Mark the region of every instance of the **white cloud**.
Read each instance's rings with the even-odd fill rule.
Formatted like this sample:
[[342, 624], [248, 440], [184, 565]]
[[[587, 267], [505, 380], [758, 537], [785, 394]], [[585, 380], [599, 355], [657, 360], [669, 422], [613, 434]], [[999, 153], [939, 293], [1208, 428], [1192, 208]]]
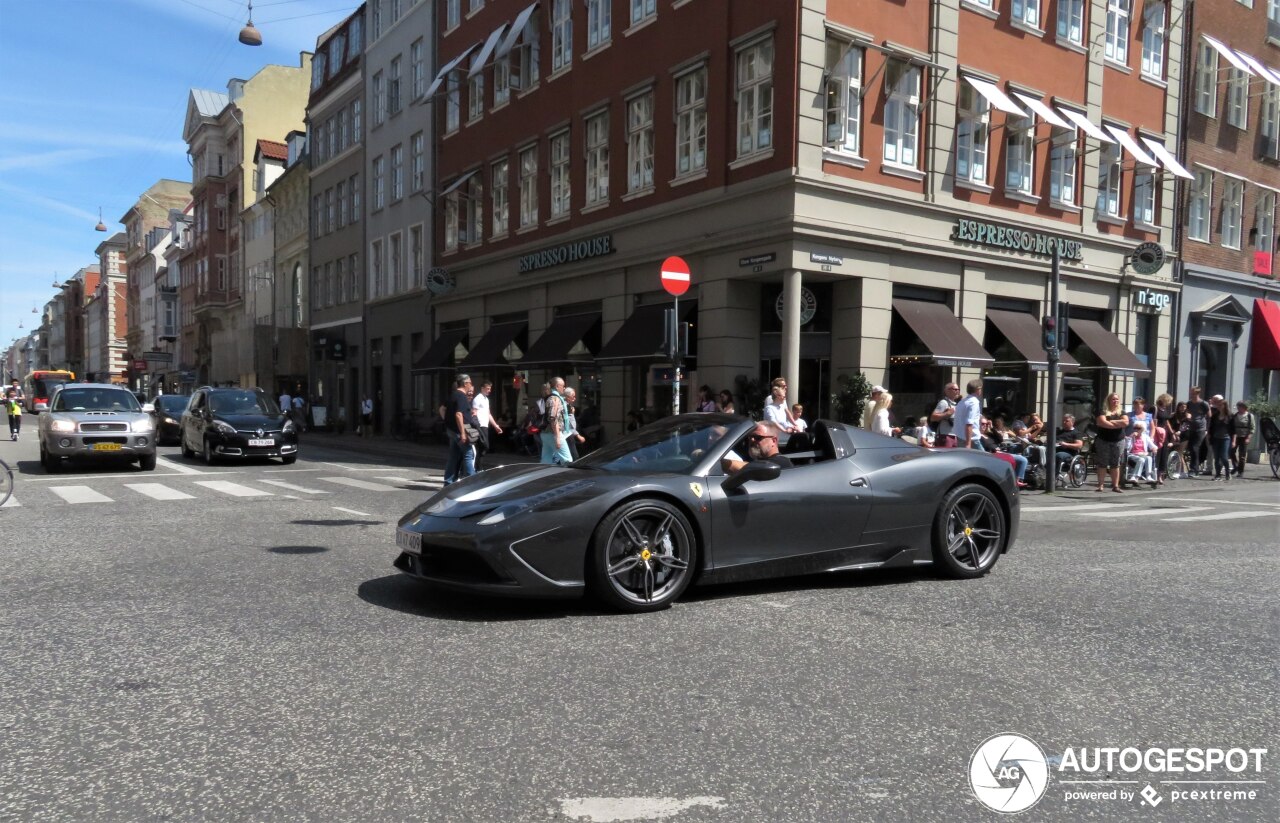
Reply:
[[54, 165], [63, 165], [90, 160], [102, 156], [90, 149], [62, 149], [60, 150], [5, 157], [0, 157], [0, 171], [8, 171], [39, 168]]
[[138, 135], [104, 132], [94, 128], [79, 130], [66, 130], [65, 122], [59, 127], [29, 122], [22, 123], [10, 122], [0, 122], [0, 140], [37, 143], [41, 145], [54, 145], [92, 149], [104, 149], [185, 155], [187, 147], [183, 141], [171, 139], [150, 139]]
[[98, 215], [55, 199], [5, 183], [0, 182], [0, 190], [8, 193], [15, 197], [37, 205], [82, 219], [90, 221], [95, 224], [98, 220]]

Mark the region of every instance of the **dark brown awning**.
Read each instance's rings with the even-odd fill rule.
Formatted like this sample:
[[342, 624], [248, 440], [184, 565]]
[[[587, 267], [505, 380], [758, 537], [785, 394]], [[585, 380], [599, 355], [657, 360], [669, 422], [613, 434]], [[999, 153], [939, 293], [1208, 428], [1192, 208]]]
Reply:
[[509, 365], [503, 356], [504, 351], [527, 327], [527, 323], [522, 321], [492, 325], [489, 329], [459, 365], [459, 369], [473, 369]]
[[414, 374], [433, 371], [448, 370], [454, 367], [453, 358], [456, 347], [467, 338], [468, 332], [464, 329], [443, 330], [424, 354], [413, 366], [411, 370]]
[[1104, 368], [1110, 371], [1147, 374], [1151, 371], [1141, 360], [1124, 345], [1116, 335], [1094, 320], [1079, 319], [1071, 318], [1068, 323], [1069, 334], [1090, 351], [1096, 359], [1097, 365], [1082, 366], [1082, 368]]
[[554, 364], [568, 362], [570, 350], [586, 337], [601, 321], [601, 313], [593, 313], [561, 316], [556, 318], [519, 361], [520, 366]]
[[947, 305], [910, 299], [895, 299], [892, 304], [894, 309], [912, 329], [931, 356], [932, 362], [940, 366], [978, 367], [991, 365], [995, 360], [968, 331]]
[[[1041, 324], [1035, 316], [1022, 312], [988, 309], [987, 314], [988, 318], [1016, 351], [1022, 355], [1023, 361], [1010, 362], [1009, 366], [1024, 362], [1034, 371], [1046, 371], [1048, 366], [1047, 354], [1042, 347], [1042, 331]], [[1060, 351], [1059, 367], [1063, 371], [1076, 371], [1079, 367], [1079, 363], [1065, 351]], [[997, 366], [1006, 364], [997, 360]]]
[[[660, 357], [663, 343], [664, 323], [663, 311], [671, 307], [668, 302], [637, 306], [620, 329], [602, 348], [596, 360], [615, 360]], [[678, 320], [682, 322], [688, 319], [696, 309], [696, 301], [680, 301]]]

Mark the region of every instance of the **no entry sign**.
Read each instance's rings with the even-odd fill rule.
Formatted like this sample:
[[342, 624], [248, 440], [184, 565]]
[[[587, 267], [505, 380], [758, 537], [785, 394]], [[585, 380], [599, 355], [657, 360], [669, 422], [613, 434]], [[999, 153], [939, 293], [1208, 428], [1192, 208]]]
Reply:
[[687, 292], [690, 284], [690, 270], [688, 264], [681, 258], [677, 256], [672, 256], [663, 261], [661, 268], [661, 281], [664, 289], [671, 295], [678, 297]]

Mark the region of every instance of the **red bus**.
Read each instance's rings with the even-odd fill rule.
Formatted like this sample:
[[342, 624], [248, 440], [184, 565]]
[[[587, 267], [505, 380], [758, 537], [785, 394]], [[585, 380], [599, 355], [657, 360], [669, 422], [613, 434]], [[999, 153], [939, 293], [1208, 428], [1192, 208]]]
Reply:
[[47, 411], [50, 397], [55, 389], [62, 384], [75, 382], [76, 377], [73, 372], [62, 370], [37, 370], [27, 375], [23, 382], [24, 405], [28, 413], [37, 413]]

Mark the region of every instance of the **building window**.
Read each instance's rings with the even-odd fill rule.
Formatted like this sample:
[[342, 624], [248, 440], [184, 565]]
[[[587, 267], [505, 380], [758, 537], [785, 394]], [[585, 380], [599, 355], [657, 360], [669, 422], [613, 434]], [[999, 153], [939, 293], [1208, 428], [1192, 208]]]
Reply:
[[387, 88], [387, 93], [389, 114], [393, 116], [399, 113], [401, 109], [401, 57], [398, 55], [391, 60]]
[[1135, 223], [1150, 226], [1156, 225], [1156, 204], [1155, 169], [1148, 166], [1140, 165], [1135, 169], [1134, 180], [1134, 190], [1133, 219]]
[[354, 144], [361, 142], [363, 137], [362, 130], [362, 101], [358, 99], [354, 99], [351, 104], [352, 139]]
[[339, 304], [347, 302], [347, 291], [345, 258], [339, 257], [335, 264], [335, 303]]
[[551, 197], [550, 212], [552, 219], [569, 214], [571, 206], [570, 185], [570, 136], [568, 131], [563, 131], [550, 139], [550, 190]]
[[350, 178], [349, 187], [349, 194], [351, 202], [351, 223], [354, 224], [360, 220], [362, 215], [361, 208], [361, 191], [358, 173]]
[[382, 32], [381, 0], [373, 0], [371, 14], [371, 35], [374, 40], [378, 39]]
[[1274, 251], [1275, 237], [1275, 213], [1277, 196], [1275, 192], [1268, 191], [1259, 194], [1256, 201], [1253, 233], [1253, 246], [1256, 251], [1270, 254]]
[[384, 122], [386, 115], [386, 102], [383, 73], [380, 71], [373, 75], [372, 80], [373, 118], [373, 127], [378, 127]]
[[420, 289], [424, 287], [425, 263], [423, 240], [423, 229], [421, 225], [417, 225], [410, 228], [409, 233], [410, 241], [411, 289]]
[[1193, 239], [1209, 243], [1210, 237], [1211, 212], [1213, 181], [1213, 173], [1206, 170], [1196, 170], [1194, 182], [1189, 190], [1188, 219], [1188, 236]]
[[425, 50], [423, 40], [420, 38], [413, 42], [410, 48], [412, 79], [412, 97], [416, 100], [420, 98], [425, 94], [426, 82]]
[[369, 297], [374, 300], [386, 295], [386, 285], [383, 254], [383, 242], [379, 239], [371, 242], [371, 266], [369, 274], [370, 279], [369, 288]]
[[1038, 29], [1040, 24], [1040, 0], [1012, 0], [1011, 19], [1015, 22], [1022, 23], [1029, 27]]
[[339, 181], [336, 185], [336, 194], [338, 209], [338, 228], [342, 228], [347, 225], [349, 204], [348, 203], [346, 181]]
[[344, 108], [337, 114], [338, 130], [338, 145], [339, 151], [345, 151], [348, 147], [352, 145], [348, 110]]
[[572, 27], [571, 4], [570, 0], [553, 0], [552, 14], [551, 42], [553, 51], [552, 62], [553, 72], [570, 66], [572, 59]]
[[390, 289], [391, 294], [402, 292], [405, 287], [402, 260], [402, 234], [394, 233], [388, 238], [388, 265]]
[[825, 145], [829, 148], [856, 156], [860, 155], [863, 50], [843, 40], [828, 38], [826, 42], [826, 66], [828, 73], [825, 91]]
[[1057, 13], [1057, 35], [1059, 39], [1078, 45], [1083, 44], [1084, 18], [1084, 0], [1058, 0]]
[[653, 94], [650, 92], [628, 101], [628, 191], [635, 192], [653, 188], [654, 152], [653, 113]]
[[1052, 129], [1050, 156], [1050, 195], [1052, 202], [1063, 205], [1073, 205], [1075, 201], [1077, 158], [1077, 138], [1074, 130], [1056, 128]]
[[446, 25], [444, 29], [449, 30], [458, 26], [461, 18], [461, 0], [446, 0]]
[[1239, 249], [1241, 245], [1241, 230], [1244, 192], [1244, 182], [1234, 178], [1227, 178], [1223, 187], [1223, 194], [1221, 224], [1221, 245], [1227, 248]]
[[534, 10], [511, 56], [511, 86], [517, 90], [528, 90], [539, 82], [540, 48], [540, 11]]
[[676, 175], [680, 176], [706, 168], [707, 135], [707, 119], [706, 96], [707, 87], [706, 67], [679, 76], [676, 81]]
[[1097, 212], [1101, 215], [1118, 217], [1120, 213], [1120, 190], [1122, 173], [1121, 166], [1121, 149], [1117, 144], [1111, 143], [1103, 146], [1100, 150]]
[[1196, 112], [1212, 117], [1216, 117], [1216, 102], [1218, 59], [1217, 52], [1205, 42], [1200, 42], [1195, 75], [1194, 106]]
[[323, 275], [320, 279], [320, 283], [316, 295], [316, 302], [318, 306], [331, 306], [332, 304], [330, 285], [332, 281], [333, 273], [333, 266], [332, 262], [325, 262], [323, 269]]
[[1029, 195], [1033, 192], [1035, 126], [1034, 116], [1028, 117], [1011, 116], [1006, 117], [1006, 191]]
[[325, 55], [322, 53], [314, 55], [313, 59], [312, 68], [311, 90], [314, 91], [320, 88], [324, 81], [325, 77]]
[[468, 123], [479, 119], [483, 114], [484, 107], [485, 81], [484, 73], [481, 71], [469, 78], [468, 87]]
[[491, 168], [492, 236], [501, 237], [508, 233], [509, 221], [509, 204], [508, 183], [509, 165], [507, 160], [503, 159], [494, 163]]
[[350, 44], [349, 56], [353, 58], [361, 53], [363, 45], [362, 39], [361, 20], [360, 16], [354, 16], [351, 20], [348, 30], [349, 46]]
[[1263, 156], [1273, 159], [1280, 160], [1280, 88], [1267, 83], [1266, 89], [1263, 93], [1260, 110], [1262, 144], [1261, 148]]
[[520, 170], [520, 228], [536, 225], [538, 221], [537, 170], [537, 146], [533, 145], [519, 152]]
[[397, 201], [403, 198], [404, 194], [403, 167], [403, 146], [398, 144], [391, 149], [391, 197], [392, 201]]
[[361, 280], [358, 265], [358, 254], [351, 254], [348, 259], [348, 300], [359, 300], [360, 297], [358, 285]]
[[611, 38], [611, 0], [586, 0], [587, 10], [587, 40], [588, 50], [609, 42]]
[[1143, 12], [1142, 61], [1141, 70], [1143, 75], [1158, 80], [1163, 79], [1164, 66], [1166, 6], [1161, 2], [1146, 5]]
[[771, 39], [766, 39], [738, 51], [736, 62], [738, 125], [738, 156], [743, 157], [772, 148], [772, 77], [773, 45]]
[[917, 161], [921, 73], [920, 69], [903, 62], [890, 59], [886, 72], [886, 79], [888, 94], [885, 107], [884, 159], [886, 163], [915, 169]]
[[483, 175], [479, 171], [470, 177], [467, 184], [467, 190], [465, 195], [467, 218], [466, 234], [464, 241], [470, 244], [479, 244], [483, 241], [484, 197]]
[[585, 124], [586, 170], [586, 190], [585, 201], [588, 206], [609, 201], [609, 163], [608, 112], [603, 112], [588, 119]]
[[957, 180], [985, 185], [987, 181], [987, 167], [990, 106], [969, 83], [960, 82], [956, 134], [957, 146], [955, 162]]
[[469, 0], [469, 15], [479, 11], [484, 5], [484, 0]]
[[1280, 0], [1268, 0], [1267, 13], [1268, 22], [1267, 33], [1268, 38], [1274, 40], [1280, 40]]
[[424, 154], [425, 148], [424, 133], [420, 131], [413, 135], [410, 140], [411, 152], [411, 164], [410, 168], [411, 184], [411, 192], [421, 191], [424, 185], [424, 166], [425, 158]]
[[494, 79], [494, 107], [496, 108], [508, 102], [510, 98], [511, 67], [510, 56], [494, 61], [493, 67]]
[[325, 233], [329, 233], [335, 230], [336, 224], [336, 214], [335, 191], [332, 187], [325, 192], [326, 210]]
[[385, 195], [386, 171], [385, 157], [379, 156], [374, 159], [372, 169], [374, 180], [373, 207], [375, 211], [382, 209], [386, 203]]
[[656, 0], [631, 0], [630, 5], [631, 10], [630, 19], [632, 26], [656, 15]]
[[445, 132], [450, 133], [458, 130], [460, 126], [460, 113], [461, 85], [459, 75], [451, 70], [446, 80], [446, 115]]
[[457, 251], [459, 239], [458, 210], [458, 196], [456, 191], [450, 193], [445, 197], [444, 220], [445, 224], [444, 231], [444, 248], [446, 252]]
[[1104, 54], [1106, 59], [1122, 64], [1127, 64], [1127, 55], [1129, 39], [1130, 7], [1131, 0], [1107, 0], [1106, 25]]
[[1226, 107], [1226, 120], [1228, 124], [1240, 129], [1247, 129], [1249, 76], [1235, 67], [1231, 67], [1228, 72]]

